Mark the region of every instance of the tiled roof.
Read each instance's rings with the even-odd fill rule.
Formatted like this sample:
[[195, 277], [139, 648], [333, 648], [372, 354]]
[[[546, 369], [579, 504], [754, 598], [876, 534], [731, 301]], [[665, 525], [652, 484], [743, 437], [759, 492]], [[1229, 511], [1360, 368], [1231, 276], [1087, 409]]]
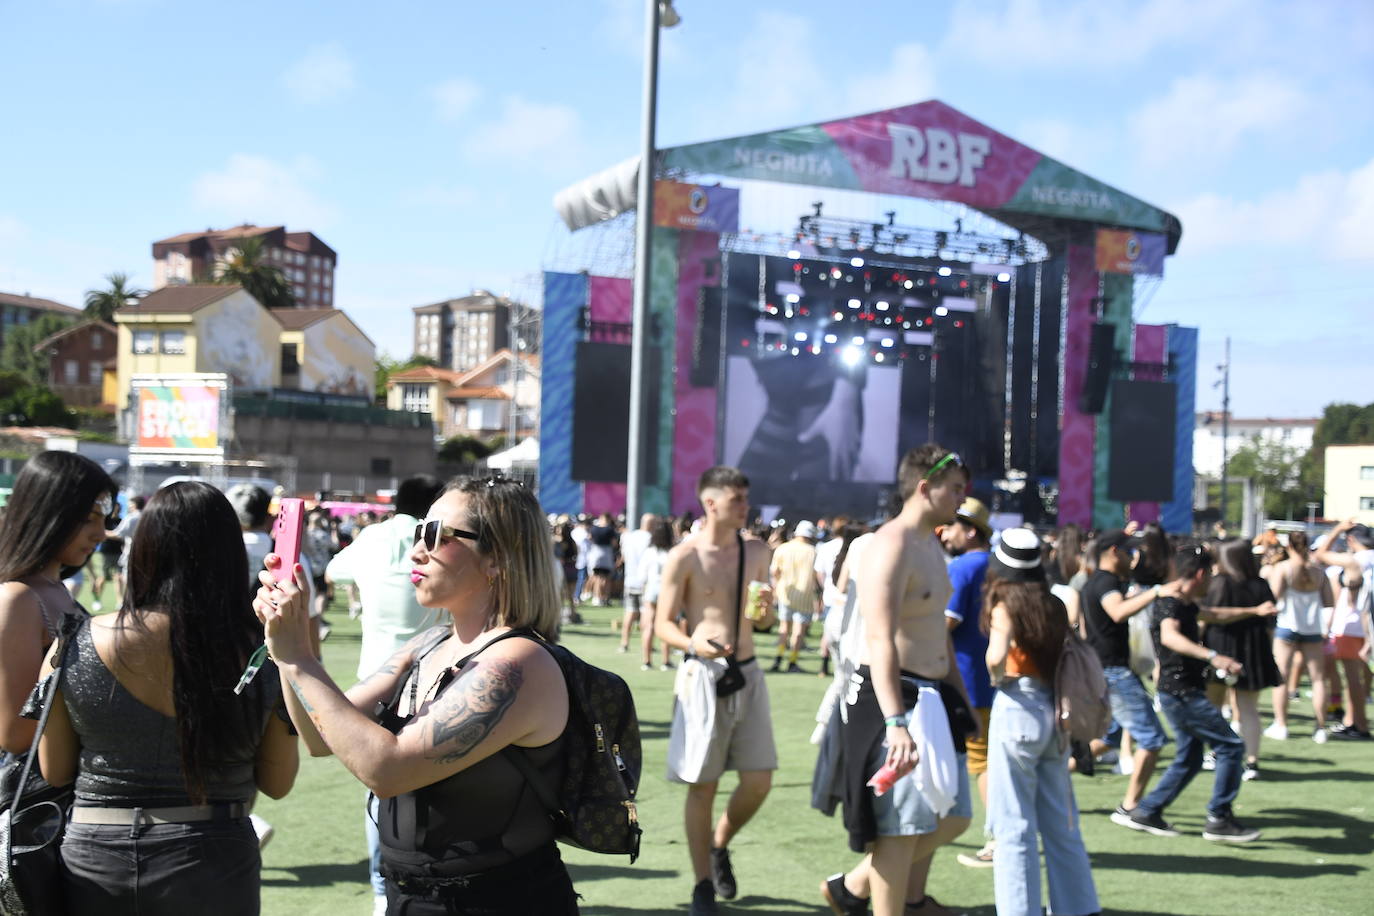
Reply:
[[83, 314], [82, 310], [49, 299], [9, 293], [0, 292], [0, 305], [5, 305], [45, 311], [66, 315], [78, 315]]
[[510, 395], [505, 389], [498, 387], [487, 387], [463, 386], [452, 389], [445, 398], [449, 401], [475, 399], [495, 399], [510, 400]]
[[114, 336], [117, 332], [116, 327], [109, 323], [95, 319], [91, 319], [60, 330], [41, 341], [34, 348], [34, 352], [38, 352], [50, 346], [57, 341], [71, 335], [89, 328], [92, 324]]
[[391, 375], [388, 381], [446, 381], [450, 383], [455, 382], [467, 373], [437, 367], [422, 366], [400, 371]]
[[285, 330], [300, 330], [341, 312], [333, 308], [278, 308], [269, 310], [281, 323]]
[[183, 233], [154, 242], [153, 244], [171, 244], [191, 241], [201, 238], [229, 239], [234, 238], [254, 237], [285, 228], [281, 226], [262, 227], [251, 225], [242, 225], [226, 229], [219, 230], [213, 229]]
[[143, 314], [169, 314], [193, 312], [241, 290], [241, 286], [212, 284], [190, 284], [163, 287], [150, 293], [135, 304], [117, 311], [118, 316], [135, 316]]

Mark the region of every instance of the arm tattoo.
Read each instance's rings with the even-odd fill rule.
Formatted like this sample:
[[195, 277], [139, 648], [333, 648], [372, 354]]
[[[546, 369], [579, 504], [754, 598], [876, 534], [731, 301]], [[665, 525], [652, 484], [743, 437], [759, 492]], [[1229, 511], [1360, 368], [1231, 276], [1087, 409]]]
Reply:
[[359, 686], [368, 685], [380, 680], [392, 678], [399, 672], [399, 667], [395, 662], [388, 661], [371, 674], [359, 682]]
[[457, 761], [470, 752], [488, 736], [514, 703], [523, 679], [523, 674], [519, 665], [510, 659], [494, 659], [487, 662], [480, 662], [455, 692], [452, 700], [435, 709], [435, 718], [431, 733], [431, 741], [435, 754], [431, 758], [436, 764], [447, 765]]
[[312, 705], [306, 698], [302, 688], [294, 679], [287, 679], [300, 704], [314, 726], [318, 734], [323, 738], [324, 732], [320, 718], [316, 713]]

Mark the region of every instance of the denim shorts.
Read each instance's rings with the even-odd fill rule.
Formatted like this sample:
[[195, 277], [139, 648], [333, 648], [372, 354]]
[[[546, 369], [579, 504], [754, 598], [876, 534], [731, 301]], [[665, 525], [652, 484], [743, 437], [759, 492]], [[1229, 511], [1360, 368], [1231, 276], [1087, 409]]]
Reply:
[[68, 823], [61, 847], [63, 885], [68, 913], [110, 916], [254, 916], [260, 912], [260, 857], [257, 837], [248, 817], [196, 823], [125, 826]]
[[1276, 639], [1291, 643], [1320, 643], [1324, 642], [1324, 635], [1320, 633], [1312, 634], [1307, 634], [1299, 633], [1283, 627], [1277, 627], [1274, 634]]
[[1154, 710], [1152, 699], [1137, 676], [1128, 667], [1110, 666], [1103, 669], [1108, 685], [1111, 711], [1114, 719], [1129, 732], [1137, 746], [1148, 751], [1158, 751], [1167, 743], [1168, 739]]
[[[876, 822], [877, 836], [909, 836], [930, 834], [937, 828], [940, 819], [917, 788], [914, 778], [897, 779], [892, 789], [880, 797], [874, 797], [871, 802]], [[959, 782], [955, 806], [943, 816], [972, 818], [972, 805], [966, 755], [958, 754], [956, 764]], [[874, 772], [885, 763], [887, 750], [881, 742], [877, 742], [866, 772]]]

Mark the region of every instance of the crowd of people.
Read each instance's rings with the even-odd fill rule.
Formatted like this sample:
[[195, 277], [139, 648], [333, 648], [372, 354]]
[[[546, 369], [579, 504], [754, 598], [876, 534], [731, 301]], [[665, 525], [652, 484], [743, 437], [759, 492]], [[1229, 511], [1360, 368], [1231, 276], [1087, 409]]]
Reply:
[[[577, 913], [578, 899], [555, 842], [555, 824], [530, 779], [561, 783], [571, 699], [559, 664], [539, 643], [582, 621], [581, 608], [623, 600], [618, 649], [674, 676], [667, 779], [682, 786], [692, 914], [711, 914], [740, 892], [729, 845], [766, 802], [778, 764], [767, 674], [814, 673], [830, 680], [814, 724], [813, 806], [841, 818], [855, 862], [819, 882], [820, 895], [836, 914], [951, 913], [925, 889], [933, 857], [971, 826], [975, 790], [986, 814], [983, 848], [957, 857], [968, 868], [992, 868], [998, 914], [1040, 914], [1042, 847], [1050, 912], [1070, 916], [1101, 911], [1070, 777], [1107, 765], [1129, 777], [1111, 822], [1152, 837], [1180, 834], [1163, 815], [1199, 771], [1215, 770], [1202, 838], [1239, 845], [1260, 835], [1232, 812], [1244, 782], [1261, 776], [1261, 740], [1301, 740], [1290, 712], [1306, 676], [1314, 721], [1311, 741], [1367, 740], [1374, 532], [1350, 520], [1311, 542], [1305, 533], [1207, 541], [1169, 537], [1155, 524], [1095, 532], [995, 530], [958, 454], [931, 443], [905, 455], [895, 473], [900, 502], [890, 519], [869, 526], [844, 518], [764, 524], [749, 508], [749, 481], [737, 468], [713, 467], [698, 479], [699, 514], [636, 519], [547, 517], [527, 487], [501, 478], [402, 481], [389, 515], [338, 519], [321, 506], [309, 514], [298, 563], [287, 570], [272, 550], [272, 496], [256, 486], [176, 482], [119, 510], [117, 487], [98, 466], [72, 453], [44, 452], [21, 471], [0, 525], [0, 761], [7, 806], [31, 746], [37, 763], [23, 796], [69, 806], [60, 875], [67, 913], [258, 913], [260, 848], [274, 831], [251, 811], [257, 794], [284, 797], [297, 776], [299, 742], [314, 756], [334, 756], [357, 779], [376, 913]], [[1102, 667], [1113, 722], [1095, 742], [1070, 743], [1057, 718], [1056, 674], [1075, 646]], [[340, 589], [363, 630], [356, 685], [344, 691], [320, 664], [326, 610]], [[114, 582], [118, 607], [93, 617], [74, 599], [83, 568], [99, 596]], [[48, 720], [38, 742], [30, 693], [50, 675], [55, 683]], [[1170, 731], [1176, 747], [1170, 766], [1149, 785]], [[1262, 726], [1258, 698], [1271, 689], [1273, 722]], [[726, 770], [738, 776], [723, 805], [716, 804]]]

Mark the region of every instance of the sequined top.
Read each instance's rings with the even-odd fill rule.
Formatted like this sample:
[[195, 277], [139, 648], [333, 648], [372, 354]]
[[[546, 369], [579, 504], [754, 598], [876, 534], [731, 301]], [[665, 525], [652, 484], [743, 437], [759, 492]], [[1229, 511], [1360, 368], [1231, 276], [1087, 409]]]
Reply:
[[[60, 686], [70, 718], [81, 745], [76, 783], [76, 804], [112, 807], [164, 807], [190, 804], [181, 767], [176, 720], [144, 704], [121, 685], [97, 653], [91, 635], [90, 620], [82, 623], [68, 652]], [[268, 717], [280, 698], [280, 684], [275, 668], [269, 660], [241, 698], [262, 710], [261, 726], [250, 743], [236, 750], [230, 759], [214, 763], [205, 770], [206, 797], [213, 802], [249, 802], [256, 792], [255, 760]]]

